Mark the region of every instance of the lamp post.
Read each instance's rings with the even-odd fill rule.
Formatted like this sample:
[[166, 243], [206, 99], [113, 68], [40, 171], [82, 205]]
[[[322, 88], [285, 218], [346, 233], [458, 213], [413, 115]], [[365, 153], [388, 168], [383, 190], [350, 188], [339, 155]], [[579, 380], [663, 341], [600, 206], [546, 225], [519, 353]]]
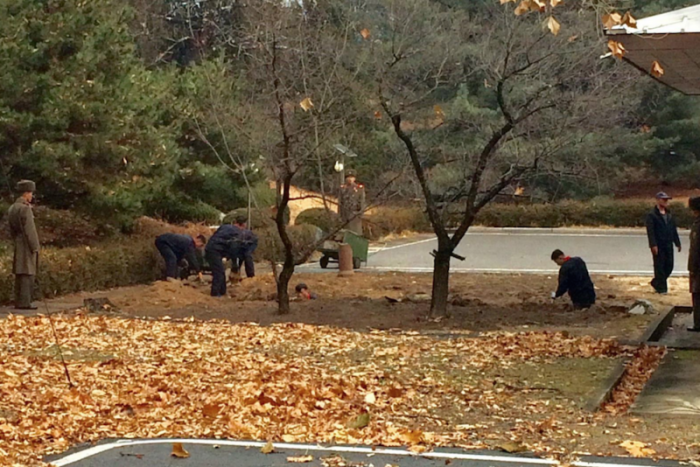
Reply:
[[358, 157], [358, 155], [354, 152], [345, 146], [341, 144], [335, 144], [334, 147], [337, 151], [341, 153], [340, 160], [336, 162], [335, 166], [335, 170], [340, 173], [341, 186], [345, 183], [345, 157], [352, 158]]

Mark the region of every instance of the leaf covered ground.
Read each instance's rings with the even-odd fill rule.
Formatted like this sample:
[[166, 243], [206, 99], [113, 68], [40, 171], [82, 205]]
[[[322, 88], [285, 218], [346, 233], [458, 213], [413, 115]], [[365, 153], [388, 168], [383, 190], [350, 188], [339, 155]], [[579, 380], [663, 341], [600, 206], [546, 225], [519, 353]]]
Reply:
[[[69, 389], [47, 317], [13, 317], [0, 321], [0, 465], [27, 465], [38, 462], [41, 455], [63, 451], [78, 443], [117, 437], [212, 437], [279, 441], [351, 443], [392, 446], [409, 445], [418, 450], [443, 445], [477, 448], [519, 446], [548, 455], [565, 455], [574, 452], [625, 452], [618, 444], [642, 435], [634, 432], [641, 422], [617, 417], [612, 409], [595, 416], [581, 410], [581, 386], [592, 385], [605, 376], [612, 362], [632, 352], [611, 340], [571, 336], [566, 333], [487, 333], [477, 338], [442, 339], [411, 333], [363, 332], [299, 324], [257, 325], [210, 321], [139, 320], [77, 314], [53, 317], [74, 386]], [[556, 381], [552, 368], [569, 368], [568, 385]], [[666, 455], [674, 455], [675, 444], [669, 443]], [[698, 435], [687, 429], [684, 440]], [[605, 441], [598, 439], [607, 430]]]

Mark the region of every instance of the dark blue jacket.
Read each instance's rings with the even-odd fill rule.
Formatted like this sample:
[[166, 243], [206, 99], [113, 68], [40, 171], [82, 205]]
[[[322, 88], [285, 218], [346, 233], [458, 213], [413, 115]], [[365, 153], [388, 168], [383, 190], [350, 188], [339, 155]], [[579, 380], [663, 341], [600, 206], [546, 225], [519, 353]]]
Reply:
[[201, 264], [197, 254], [197, 250], [194, 240], [191, 236], [171, 233], [167, 233], [161, 235], [156, 238], [156, 242], [168, 246], [174, 253], [178, 261], [186, 259], [191, 270], [201, 271]]
[[556, 297], [560, 297], [568, 293], [574, 305], [585, 306], [589, 306], [595, 303], [596, 297], [595, 289], [584, 261], [578, 257], [572, 257], [565, 262], [560, 268], [559, 275], [559, 285], [556, 293]]
[[678, 247], [682, 246], [680, 240], [675, 220], [670, 211], [666, 209], [667, 217], [665, 221], [657, 206], [647, 215], [646, 224], [647, 234], [650, 248], [657, 247], [661, 250], [672, 250], [674, 244]]
[[207, 244], [206, 250], [215, 252], [222, 256], [232, 260], [234, 268], [239, 268], [241, 262], [245, 264], [246, 273], [248, 277], [254, 277], [254, 264], [252, 256], [258, 245], [258, 237], [251, 231], [247, 229], [242, 229], [234, 225], [227, 224], [222, 226], [216, 231]]

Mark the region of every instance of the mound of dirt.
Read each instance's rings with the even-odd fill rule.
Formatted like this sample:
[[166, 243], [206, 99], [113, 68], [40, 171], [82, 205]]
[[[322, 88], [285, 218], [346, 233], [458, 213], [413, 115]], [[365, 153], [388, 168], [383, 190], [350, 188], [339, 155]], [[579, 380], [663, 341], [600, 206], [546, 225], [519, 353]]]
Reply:
[[129, 310], [149, 309], [154, 307], [165, 308], [179, 308], [197, 305], [215, 305], [217, 300], [209, 295], [209, 287], [205, 284], [200, 284], [194, 285], [186, 282], [176, 281], [171, 282], [167, 281], [160, 281], [146, 287], [141, 288], [134, 293], [119, 299], [117, 305], [124, 309]]

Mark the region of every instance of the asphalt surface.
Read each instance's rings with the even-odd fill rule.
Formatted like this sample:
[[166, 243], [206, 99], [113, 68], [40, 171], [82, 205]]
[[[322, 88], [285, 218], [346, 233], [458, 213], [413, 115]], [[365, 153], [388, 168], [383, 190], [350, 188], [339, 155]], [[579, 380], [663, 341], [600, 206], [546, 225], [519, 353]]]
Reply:
[[[275, 453], [262, 454], [259, 447], [264, 443], [211, 440], [183, 440], [182, 445], [189, 455], [186, 459], [171, 457], [172, 440], [123, 440], [103, 442], [94, 447], [85, 446], [59, 456], [45, 459], [58, 467], [133, 467], [137, 466], [160, 467], [180, 466], [215, 467], [278, 467], [294, 465], [290, 457], [313, 456], [312, 460], [301, 465], [312, 467], [330, 466], [361, 467], [377, 466], [416, 467], [439, 467], [447, 465], [463, 467], [559, 467], [558, 461], [539, 458], [525, 454], [512, 455], [500, 452], [470, 451], [443, 449], [418, 455], [399, 448], [378, 448], [351, 446], [323, 447], [316, 445], [275, 445]], [[641, 466], [658, 467], [678, 467], [681, 463], [670, 461], [653, 461], [648, 459], [608, 458], [586, 456], [571, 464], [575, 467]]]
[[[480, 229], [468, 233], [455, 252], [467, 260], [452, 259], [451, 272], [514, 273], [556, 273], [559, 269], [550, 259], [553, 249], [562, 249], [567, 255], [583, 257], [591, 273], [623, 275], [653, 275], [652, 259], [644, 230], [617, 230], [613, 229], [599, 230], [541, 229]], [[429, 254], [438, 247], [435, 237], [421, 237], [407, 243], [375, 247], [363, 269], [377, 271], [416, 272], [432, 272], [433, 257]], [[687, 251], [689, 245], [688, 232], [684, 231], [680, 233], [683, 251], [675, 255], [675, 275], [686, 275]], [[320, 270], [317, 265], [307, 268], [311, 270]]]

